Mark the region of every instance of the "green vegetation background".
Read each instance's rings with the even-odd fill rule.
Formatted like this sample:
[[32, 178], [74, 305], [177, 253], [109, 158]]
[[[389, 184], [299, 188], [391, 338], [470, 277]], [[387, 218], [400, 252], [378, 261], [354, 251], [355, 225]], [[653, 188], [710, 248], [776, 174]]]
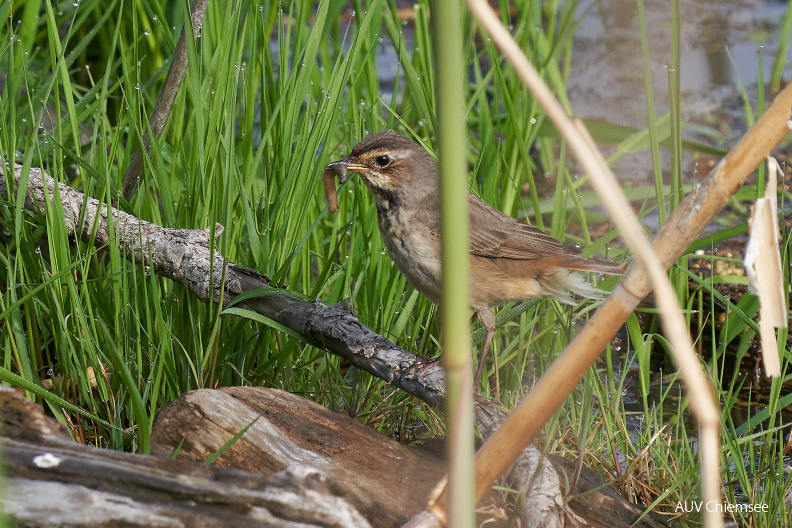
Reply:
[[[349, 297], [363, 323], [407, 349], [432, 357], [438, 354], [437, 308], [407, 286], [385, 253], [376, 225], [376, 210], [364, 186], [353, 178], [340, 192], [340, 212], [329, 215], [320, 180], [323, 164], [342, 157], [367, 134], [392, 128], [434, 147], [436, 97], [428, 4], [418, 3], [409, 24], [392, 3], [356, 1], [352, 18], [341, 2], [210, 2], [200, 39], [188, 39], [189, 69], [162, 137], [153, 143], [140, 188], [130, 203], [120, 198], [121, 179], [144, 134], [184, 21], [187, 3], [140, 0], [45, 2], [0, 4], [0, 70], [8, 75], [0, 101], [0, 159], [45, 168], [50, 175], [109, 205], [119, 200], [125, 211], [165, 227], [203, 229], [219, 223], [226, 227], [215, 248], [226, 258], [269, 275], [274, 283], [331, 304]], [[195, 388], [240, 385], [275, 387], [304, 395], [404, 441], [443, 433], [441, 414], [326, 353], [258, 323], [224, 314], [221, 306], [199, 302], [182, 285], [159, 277], [130, 261], [113, 244], [103, 247], [67, 240], [59, 211], [44, 217], [23, 210], [22, 193], [0, 205], [0, 344], [0, 379], [43, 403], [82, 442], [107, 448], [146, 452], [152, 423], [162, 405]], [[656, 375], [648, 369], [652, 343], [666, 344], [660, 335], [642, 331], [634, 317], [628, 322], [631, 352], [609, 351], [546, 430], [543, 447], [576, 455], [614, 480], [627, 497], [668, 507], [695, 496], [698, 479], [694, 425], [685, 416], [685, 400], [674, 374]], [[565, 151], [535, 103], [489, 41], [465, 19], [470, 187], [491, 205], [583, 247], [584, 254], [600, 253], [619, 260], [622, 250], [610, 248], [615, 231], [592, 241], [588, 226], [604, 219], [584, 207], [597, 202], [577, 175], [568, 171]], [[788, 518], [792, 476], [785, 469], [780, 408], [791, 403], [775, 382], [765, 414], [739, 428], [730, 421], [742, 381], [723, 360], [727, 342], [749, 343], [755, 325], [749, 297], [725, 334], [716, 336], [707, 360], [724, 408], [724, 492], [736, 502], [770, 502], [772, 514], [742, 519], [763, 526]], [[494, 341], [489, 380], [480, 388], [511, 407], [560, 351], [591, 304], [574, 313], [550, 300], [509, 311]], [[575, 2], [547, 1], [501, 9], [503, 20], [571, 114], [565, 89], [577, 19]], [[649, 120], [651, 135], [599, 124], [593, 134], [619, 144], [616, 154], [654, 147], [668, 135], [682, 149], [677, 106], [670, 115]], [[673, 205], [683, 189], [680, 177], [665, 185], [658, 165], [656, 186], [630, 189], [645, 214], [659, 203]], [[703, 294], [715, 281], [688, 292], [688, 276], [682, 268], [673, 271], [686, 307], [707, 310]], [[622, 395], [637, 370], [643, 411], [627, 411]], [[791, 361], [785, 335], [778, 337], [785, 370]], [[398, 60], [383, 59], [382, 47], [391, 47]]]

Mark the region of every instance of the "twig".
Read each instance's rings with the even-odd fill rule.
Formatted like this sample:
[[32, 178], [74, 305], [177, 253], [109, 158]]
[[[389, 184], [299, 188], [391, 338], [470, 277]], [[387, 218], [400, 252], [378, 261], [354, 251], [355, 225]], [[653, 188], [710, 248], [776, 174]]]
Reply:
[[[188, 58], [186, 47], [186, 27], [181, 32], [165, 82], [150, 119], [149, 126], [155, 137], [159, 138], [163, 131], [182, 82], [187, 70]], [[138, 148], [132, 156], [126, 173], [122, 182], [122, 192], [125, 199], [130, 200], [134, 194], [139, 184], [143, 169], [141, 148]], [[210, 0], [195, 0], [191, 9], [191, 19], [194, 38], [199, 37], [202, 29], [203, 20]], [[149, 153], [151, 142], [148, 131], [145, 131], [142, 147]]]

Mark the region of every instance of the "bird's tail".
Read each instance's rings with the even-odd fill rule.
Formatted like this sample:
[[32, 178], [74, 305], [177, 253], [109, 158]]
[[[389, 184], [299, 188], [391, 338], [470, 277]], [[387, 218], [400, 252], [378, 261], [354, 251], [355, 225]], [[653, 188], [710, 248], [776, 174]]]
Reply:
[[[592, 285], [583, 275], [576, 273], [578, 269], [569, 265], [569, 269], [561, 269], [538, 280], [544, 290], [544, 294], [554, 298], [563, 303], [572, 305], [577, 304], [572, 294], [585, 298], [597, 300], [604, 299], [608, 293]], [[616, 263], [605, 261], [596, 261], [605, 264], [613, 265], [608, 267], [586, 268], [580, 270], [616, 275], [623, 274], [623, 269], [616, 268]], [[595, 259], [584, 259], [590, 261]]]

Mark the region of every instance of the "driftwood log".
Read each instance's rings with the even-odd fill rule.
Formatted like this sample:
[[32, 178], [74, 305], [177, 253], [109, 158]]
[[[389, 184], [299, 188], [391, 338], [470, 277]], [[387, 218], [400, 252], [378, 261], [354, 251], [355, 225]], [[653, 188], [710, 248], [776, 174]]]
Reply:
[[228, 387], [217, 390], [207, 389], [191, 391], [164, 407], [157, 416], [152, 432], [152, 454], [169, 458], [180, 443], [179, 457], [200, 461], [205, 460], [249, 424], [254, 423], [241, 438], [215, 461], [215, 465], [259, 473], [273, 473], [295, 465], [309, 466], [324, 473], [374, 527], [398, 527], [425, 507], [426, 499], [446, 471], [444, 460], [436, 454], [404, 445], [344, 415], [336, 413], [297, 395], [274, 389], [243, 387]]
[[369, 527], [369, 523], [332, 486], [324, 474], [306, 467], [293, 466], [267, 476], [187, 461], [173, 460], [93, 448], [74, 443], [57, 421], [45, 416], [41, 407], [28, 400], [23, 393], [0, 385], [0, 412], [3, 436], [0, 440], [6, 478], [0, 504], [15, 527], [110, 527], [271, 527], [294, 528], [321, 527]]

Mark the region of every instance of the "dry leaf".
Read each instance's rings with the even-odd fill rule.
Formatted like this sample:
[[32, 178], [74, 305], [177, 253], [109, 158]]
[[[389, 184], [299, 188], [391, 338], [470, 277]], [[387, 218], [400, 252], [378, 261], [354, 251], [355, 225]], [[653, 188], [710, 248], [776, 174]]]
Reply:
[[763, 360], [766, 374], [771, 377], [780, 376], [780, 363], [776, 341], [775, 328], [786, 327], [788, 322], [784, 287], [779, 246], [779, 231], [776, 193], [777, 189], [777, 174], [783, 174], [774, 158], [768, 156], [765, 196], [757, 201], [752, 210], [751, 231], [744, 261], [749, 282], [749, 290], [760, 298], [760, 332], [763, 354]]

